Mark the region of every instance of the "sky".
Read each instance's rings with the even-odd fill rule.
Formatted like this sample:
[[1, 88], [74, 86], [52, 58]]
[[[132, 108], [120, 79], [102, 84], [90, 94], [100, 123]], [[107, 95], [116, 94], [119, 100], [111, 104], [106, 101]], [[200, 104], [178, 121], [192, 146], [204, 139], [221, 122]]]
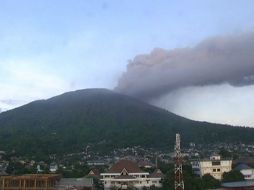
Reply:
[[[165, 55], [173, 51], [185, 55], [189, 52], [194, 52], [186, 60], [195, 59], [200, 46], [206, 50], [209, 43], [228, 52], [228, 46], [237, 47], [240, 42], [242, 49], [238, 49], [242, 58], [244, 48], [252, 46], [252, 34], [254, 30], [254, 2], [250, 0], [192, 0], [157, 0], [128, 0], [124, 1], [112, 0], [95, 0], [91, 1], [77, 0], [0, 0], [0, 110], [5, 111], [38, 99], [44, 99], [72, 90], [88, 88], [99, 88], [120, 89], [120, 92], [126, 93], [126, 89], [120, 88], [124, 77], [128, 77], [131, 63], [142, 62], [135, 58], [140, 55], [148, 55], [158, 49], [166, 50]], [[163, 94], [160, 88], [158, 94], [148, 99], [147, 94], [138, 96], [139, 98], [183, 116], [197, 120], [245, 126], [254, 126], [254, 118], [252, 114], [254, 110], [254, 88], [252, 84], [237, 85], [228, 78], [215, 83], [190, 83], [172, 88], [166, 85]], [[140, 76], [146, 83], [150, 81], [159, 86], [163, 86], [163, 80], [160, 84], [160, 71], [151, 71], [154, 77], [150, 79]], [[253, 61], [251, 55], [242, 69], [240, 59], [238, 65], [233, 68], [242, 70], [241, 74], [248, 71], [253, 71], [252, 65]], [[229, 45], [223, 48], [220, 40], [213, 39], [223, 39]], [[252, 73], [248, 72], [246, 76], [242, 74], [241, 77], [252, 77]], [[226, 63], [223, 72], [227, 73], [229, 67]], [[171, 75], [170, 81], [173, 76], [169, 71], [165, 76]], [[175, 77], [176, 85], [180, 79]], [[184, 76], [185, 67], [180, 76]], [[164, 65], [172, 64], [165, 61]], [[134, 89], [135, 83], [130, 84]], [[245, 47], [244, 42], [249, 44]]]

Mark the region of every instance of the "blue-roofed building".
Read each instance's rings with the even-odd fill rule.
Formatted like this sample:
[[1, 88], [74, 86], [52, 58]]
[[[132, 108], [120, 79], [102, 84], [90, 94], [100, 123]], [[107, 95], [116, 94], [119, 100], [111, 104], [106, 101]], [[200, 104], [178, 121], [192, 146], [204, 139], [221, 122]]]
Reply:
[[234, 169], [234, 170], [238, 170], [239, 171], [244, 175], [244, 179], [247, 180], [254, 180], [254, 169], [243, 163], [239, 163]]

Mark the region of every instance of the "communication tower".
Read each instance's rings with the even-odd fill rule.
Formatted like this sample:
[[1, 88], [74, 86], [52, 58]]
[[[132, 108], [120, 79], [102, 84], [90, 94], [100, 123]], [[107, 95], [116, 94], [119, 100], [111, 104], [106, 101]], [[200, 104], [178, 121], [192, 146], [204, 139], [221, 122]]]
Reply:
[[180, 142], [180, 134], [176, 134], [176, 138], [175, 151], [175, 167], [174, 171], [175, 179], [175, 190], [184, 190], [184, 183], [183, 178], [182, 163], [183, 161], [181, 153]]

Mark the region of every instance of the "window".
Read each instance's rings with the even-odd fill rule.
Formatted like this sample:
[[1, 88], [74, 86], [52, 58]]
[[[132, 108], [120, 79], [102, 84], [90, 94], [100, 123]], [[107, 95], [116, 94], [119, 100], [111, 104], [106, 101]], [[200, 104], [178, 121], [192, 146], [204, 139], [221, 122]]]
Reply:
[[221, 161], [212, 161], [212, 165], [214, 166], [222, 164], [219, 162]]
[[213, 172], [216, 172], [216, 169], [213, 169]]
[[217, 172], [220, 172], [220, 169], [218, 167]]

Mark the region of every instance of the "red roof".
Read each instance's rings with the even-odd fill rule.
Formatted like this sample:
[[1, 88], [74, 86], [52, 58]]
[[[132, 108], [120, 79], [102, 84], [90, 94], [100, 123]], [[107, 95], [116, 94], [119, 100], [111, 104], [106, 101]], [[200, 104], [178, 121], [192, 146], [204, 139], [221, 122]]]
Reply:
[[141, 173], [143, 172], [138, 166], [135, 162], [128, 160], [121, 160], [115, 164], [109, 169], [108, 173], [120, 173], [124, 170], [122, 169], [126, 169], [128, 173]]
[[148, 176], [151, 178], [163, 178], [164, 176], [160, 169], [156, 169], [153, 173]]

